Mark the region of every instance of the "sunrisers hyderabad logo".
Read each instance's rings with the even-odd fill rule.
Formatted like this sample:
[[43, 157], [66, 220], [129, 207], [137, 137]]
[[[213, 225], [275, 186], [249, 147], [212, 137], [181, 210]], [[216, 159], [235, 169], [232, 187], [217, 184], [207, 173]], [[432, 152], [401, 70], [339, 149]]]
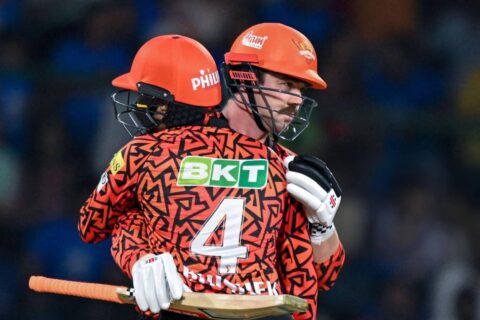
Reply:
[[303, 56], [306, 60], [307, 63], [309, 64], [316, 59], [315, 56], [314, 50], [312, 46], [309, 42], [304, 41], [300, 42], [294, 39], [292, 39], [292, 41], [299, 50], [299, 54]]

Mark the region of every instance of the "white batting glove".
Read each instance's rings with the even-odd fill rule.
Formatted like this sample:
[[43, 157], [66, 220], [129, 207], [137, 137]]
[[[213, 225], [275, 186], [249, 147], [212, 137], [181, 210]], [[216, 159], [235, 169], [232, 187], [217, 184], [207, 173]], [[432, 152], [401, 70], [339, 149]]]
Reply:
[[287, 182], [287, 191], [298, 201], [304, 206], [306, 216], [311, 225], [311, 242], [319, 244], [332, 236], [335, 229], [333, 222], [336, 213], [341, 202], [341, 197], [342, 191], [334, 176], [323, 161], [311, 155], [294, 156], [290, 156], [285, 159], [285, 165], [287, 168], [286, 178]]
[[173, 300], [181, 299], [183, 292], [183, 283], [177, 271], [172, 255], [168, 253], [157, 255], [149, 254], [144, 256], [135, 263], [132, 268], [132, 274], [135, 300], [140, 310], [145, 312], [149, 310], [153, 313], [158, 313], [161, 309], [165, 310], [169, 308], [170, 304]]

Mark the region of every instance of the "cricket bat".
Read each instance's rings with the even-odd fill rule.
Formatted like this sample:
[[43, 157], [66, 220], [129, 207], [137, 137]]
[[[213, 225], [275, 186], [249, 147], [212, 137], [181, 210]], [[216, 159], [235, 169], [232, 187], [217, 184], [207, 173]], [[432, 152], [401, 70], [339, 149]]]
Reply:
[[[268, 296], [264, 295], [243, 295], [185, 292], [184, 293], [182, 299], [173, 301], [169, 309], [171, 311], [206, 319], [254, 319], [271, 316], [291, 314], [295, 312], [303, 312], [308, 310], [308, 304], [304, 299], [289, 295]], [[135, 304], [134, 289], [123, 286], [118, 286], [106, 284], [93, 283], [54, 279], [41, 276], [31, 276], [29, 280], [29, 288], [37, 292], [67, 295], [112, 302], [123, 304]]]

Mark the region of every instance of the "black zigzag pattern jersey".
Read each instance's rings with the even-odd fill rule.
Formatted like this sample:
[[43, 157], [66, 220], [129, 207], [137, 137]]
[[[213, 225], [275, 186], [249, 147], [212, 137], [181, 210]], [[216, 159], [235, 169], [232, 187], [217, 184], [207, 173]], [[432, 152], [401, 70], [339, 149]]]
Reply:
[[117, 262], [128, 275], [135, 260], [147, 252], [159, 253], [170, 252], [184, 281], [193, 291], [242, 294], [275, 294], [288, 293], [306, 298], [310, 304], [310, 310], [297, 318], [310, 318], [315, 315], [315, 300], [319, 285], [317, 273], [322, 272], [322, 287], [333, 283], [343, 262], [343, 249], [339, 249], [329, 265], [314, 265], [306, 219], [297, 203], [288, 196], [281, 150], [273, 149], [255, 140], [226, 128], [194, 126], [178, 128], [135, 138], [115, 155], [97, 187], [81, 209], [79, 228], [83, 240], [90, 242], [101, 241], [114, 231], [113, 252]]

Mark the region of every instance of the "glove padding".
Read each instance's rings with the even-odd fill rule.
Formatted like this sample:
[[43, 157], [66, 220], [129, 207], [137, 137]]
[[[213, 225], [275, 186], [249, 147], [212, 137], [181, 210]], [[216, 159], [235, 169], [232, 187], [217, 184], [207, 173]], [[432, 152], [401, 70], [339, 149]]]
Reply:
[[165, 310], [169, 308], [170, 304], [173, 300], [181, 299], [184, 285], [177, 271], [172, 255], [168, 253], [157, 255], [149, 254], [144, 256], [135, 263], [132, 268], [132, 274], [135, 299], [138, 306], [143, 312], [150, 311], [157, 314], [161, 309]]
[[311, 239], [312, 243], [321, 243], [330, 237], [333, 233], [335, 229], [333, 222], [336, 213], [341, 202], [342, 191], [336, 179], [323, 161], [311, 155], [294, 156], [290, 156], [285, 159], [285, 164], [288, 170], [286, 174], [287, 186], [287, 191], [298, 201], [303, 204], [308, 221], [311, 223]]

